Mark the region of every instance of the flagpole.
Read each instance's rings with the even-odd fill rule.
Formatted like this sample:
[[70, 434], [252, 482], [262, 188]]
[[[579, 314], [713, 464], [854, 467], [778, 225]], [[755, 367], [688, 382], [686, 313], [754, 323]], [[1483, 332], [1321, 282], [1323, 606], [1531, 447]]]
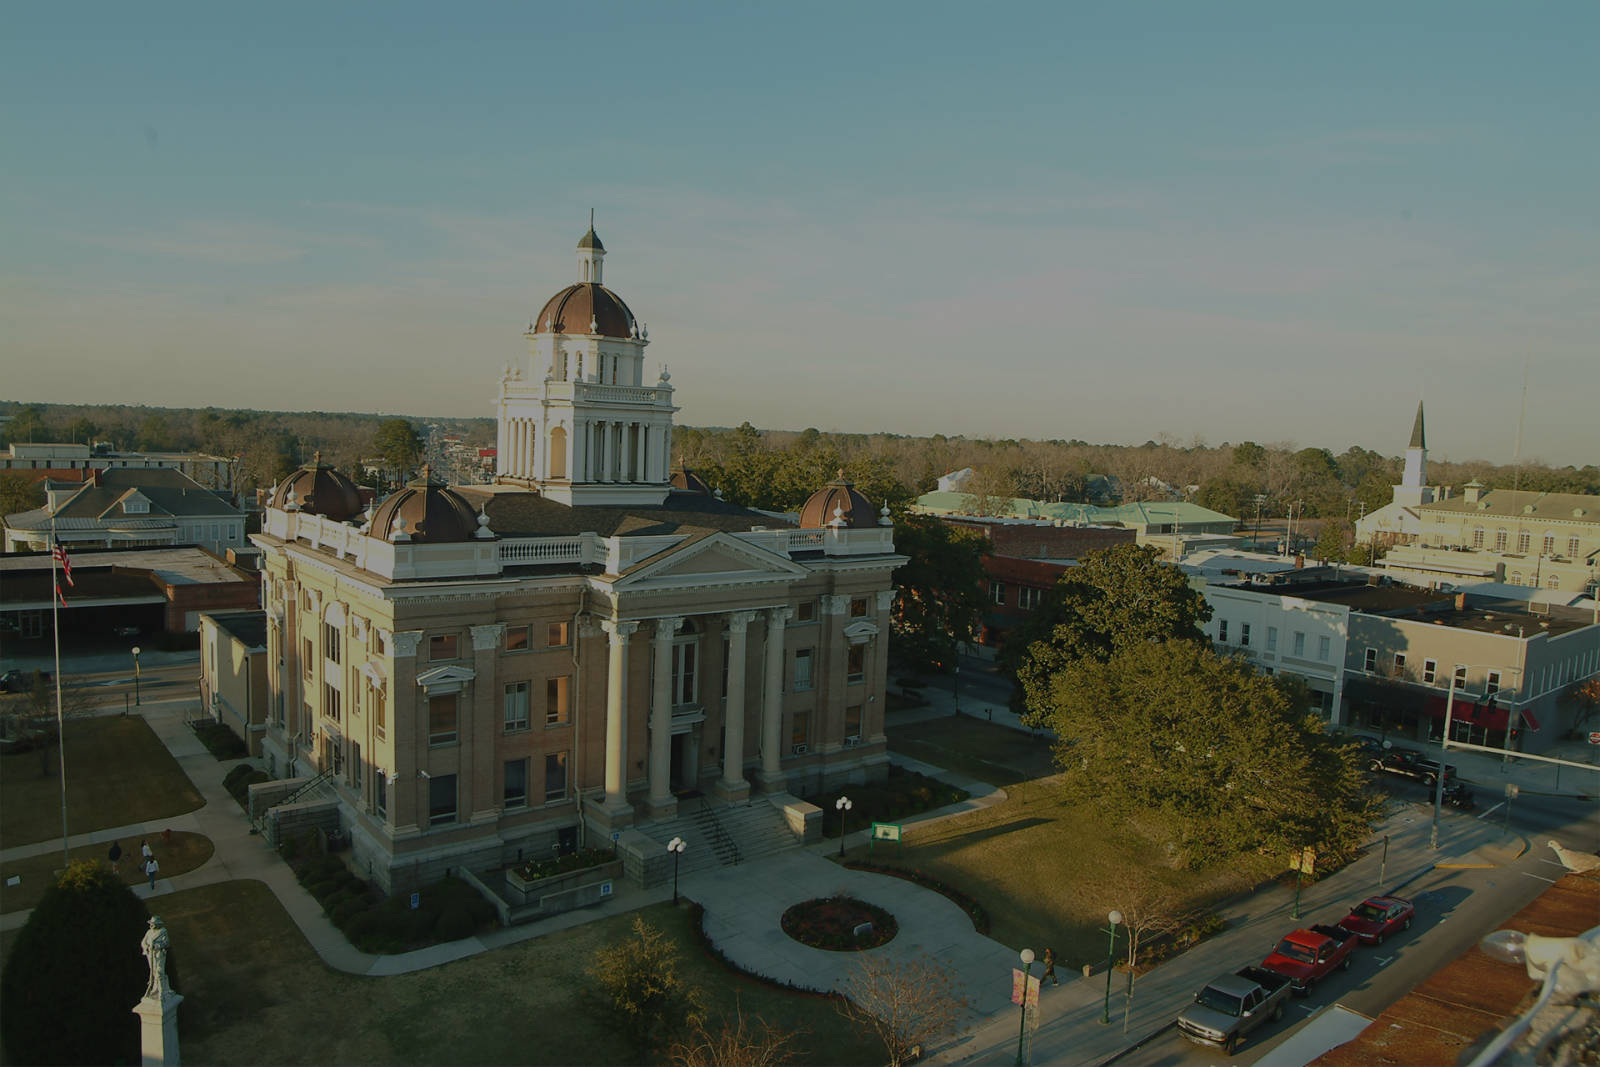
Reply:
[[59, 610], [62, 597], [59, 581], [56, 576], [56, 553], [58, 544], [52, 512], [51, 519], [51, 544], [50, 548], [52, 585], [55, 595], [52, 599], [52, 626], [54, 649], [56, 707], [58, 726], [58, 753], [60, 786], [63, 859], [63, 867], [70, 865], [66, 784], [65, 775], [65, 745], [59, 631]]

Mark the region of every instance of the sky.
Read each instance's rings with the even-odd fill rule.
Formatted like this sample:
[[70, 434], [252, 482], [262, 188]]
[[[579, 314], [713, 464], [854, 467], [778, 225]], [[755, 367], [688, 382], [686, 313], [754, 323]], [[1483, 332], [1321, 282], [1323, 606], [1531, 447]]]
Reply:
[[608, 252], [604, 279], [650, 328], [647, 367], [670, 366], [683, 424], [1117, 442], [1172, 438], [1403, 451], [1421, 398], [1434, 456], [1511, 462], [1526, 379], [1522, 458], [1562, 464], [1600, 461], [1600, 4], [828, 3], [799, 4], [31, 4], [9, 8], [0, 53], [0, 400], [489, 416], [502, 366], [527, 360], [522, 331], [548, 296], [577, 279], [575, 249], [592, 209]]

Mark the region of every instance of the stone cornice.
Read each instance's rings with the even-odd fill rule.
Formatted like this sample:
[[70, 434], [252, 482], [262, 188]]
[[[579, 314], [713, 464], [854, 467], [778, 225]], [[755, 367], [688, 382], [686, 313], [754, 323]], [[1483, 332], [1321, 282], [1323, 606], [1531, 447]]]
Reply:
[[503, 640], [505, 629], [504, 623], [492, 623], [494, 624], [474, 625], [469, 627], [475, 652], [492, 651], [498, 648]]

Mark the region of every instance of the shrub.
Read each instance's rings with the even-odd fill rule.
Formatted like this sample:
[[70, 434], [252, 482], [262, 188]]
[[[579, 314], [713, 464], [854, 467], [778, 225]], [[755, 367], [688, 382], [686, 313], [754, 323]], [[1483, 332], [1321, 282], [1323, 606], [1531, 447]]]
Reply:
[[612, 850], [588, 848], [545, 860], [528, 860], [515, 869], [519, 876], [530, 881], [588, 868], [612, 861], [616, 858]]
[[434, 934], [440, 941], [453, 941], [472, 936], [477, 927], [477, 922], [470, 907], [462, 903], [452, 902], [442, 912], [435, 926]]
[[[140, 1057], [139, 1022], [131, 1010], [143, 994], [149, 973], [140, 948], [149, 915], [142, 901], [105, 866], [94, 860], [73, 862], [40, 901], [17, 936], [0, 981], [0, 1031], [11, 1063], [52, 1064], [138, 1062]], [[168, 962], [168, 976], [178, 985], [173, 953]]]
[[640, 1063], [650, 1058], [648, 1053], [667, 1044], [703, 1018], [703, 995], [681, 975], [678, 951], [670, 939], [639, 916], [634, 917], [632, 937], [598, 950], [588, 973], [596, 987], [595, 1009], [610, 1026], [619, 1028], [633, 1041]]

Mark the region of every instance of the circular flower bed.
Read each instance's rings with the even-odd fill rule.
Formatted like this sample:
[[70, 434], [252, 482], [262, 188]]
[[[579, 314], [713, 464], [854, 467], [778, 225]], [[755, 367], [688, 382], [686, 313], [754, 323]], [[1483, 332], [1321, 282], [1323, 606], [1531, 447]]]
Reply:
[[[836, 896], [805, 901], [787, 908], [781, 919], [781, 927], [788, 936], [811, 947], [835, 951], [853, 951], [878, 947], [893, 939], [898, 931], [898, 925], [893, 915], [879, 907], [848, 896]], [[855, 931], [865, 923], [871, 927], [858, 936]]]

